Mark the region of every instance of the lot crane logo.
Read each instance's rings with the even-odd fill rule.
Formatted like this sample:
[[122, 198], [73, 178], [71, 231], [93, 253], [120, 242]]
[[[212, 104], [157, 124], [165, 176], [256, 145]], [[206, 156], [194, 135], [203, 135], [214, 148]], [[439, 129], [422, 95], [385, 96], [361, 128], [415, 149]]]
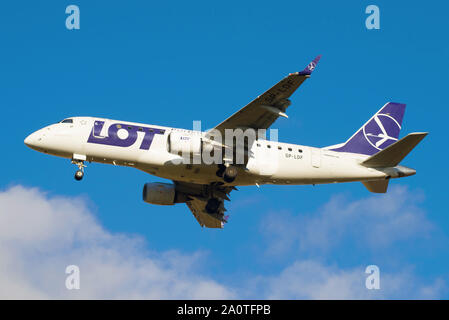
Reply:
[[307, 68], [308, 70], [312, 72], [315, 68], [316, 67], [316, 63], [313, 61], [311, 62], [310, 62]]
[[367, 141], [376, 149], [381, 150], [387, 147], [398, 140], [397, 138], [394, 138], [399, 136], [399, 132], [401, 128], [400, 124], [389, 114], [377, 113], [363, 128], [363, 133]]

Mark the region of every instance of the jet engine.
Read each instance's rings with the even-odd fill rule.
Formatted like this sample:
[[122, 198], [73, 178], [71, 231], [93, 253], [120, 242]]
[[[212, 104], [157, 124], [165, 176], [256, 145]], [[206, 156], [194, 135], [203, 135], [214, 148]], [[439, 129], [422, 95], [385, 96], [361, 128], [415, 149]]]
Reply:
[[192, 134], [181, 132], [174, 131], [170, 133], [169, 140], [169, 152], [175, 154], [183, 155], [194, 154], [201, 154], [202, 140], [200, 135]]
[[177, 192], [175, 184], [156, 182], [154, 183], [145, 183], [143, 190], [143, 200], [148, 203], [152, 204], [163, 205], [174, 205], [175, 203], [179, 203], [186, 202], [187, 198], [185, 194]]

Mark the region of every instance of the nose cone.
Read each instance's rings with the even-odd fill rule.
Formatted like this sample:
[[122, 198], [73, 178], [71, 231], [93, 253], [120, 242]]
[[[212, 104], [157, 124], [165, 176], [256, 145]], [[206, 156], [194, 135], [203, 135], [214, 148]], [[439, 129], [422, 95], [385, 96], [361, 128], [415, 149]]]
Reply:
[[33, 143], [33, 134], [32, 134], [28, 136], [27, 136], [24, 141], [25, 145], [28, 145], [26, 146], [31, 147]]
[[37, 132], [35, 132], [26, 137], [24, 141], [25, 145], [33, 149], [35, 149], [38, 145], [38, 136]]

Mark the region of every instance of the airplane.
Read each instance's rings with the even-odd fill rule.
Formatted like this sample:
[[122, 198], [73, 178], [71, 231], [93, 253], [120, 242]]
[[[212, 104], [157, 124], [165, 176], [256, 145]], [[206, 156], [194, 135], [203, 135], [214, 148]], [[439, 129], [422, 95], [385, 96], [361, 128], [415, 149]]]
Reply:
[[[211, 130], [189, 130], [93, 117], [70, 117], [32, 133], [23, 141], [27, 146], [40, 152], [69, 159], [79, 168], [75, 174], [75, 180], [82, 180], [86, 161], [133, 167], [155, 176], [171, 180], [173, 183], [158, 182], [146, 183], [143, 188], [143, 200], [148, 203], [162, 205], [186, 204], [202, 227], [223, 228], [226, 221], [224, 202], [237, 186], [250, 186], [267, 184], [288, 185], [309, 185], [361, 181], [370, 192], [385, 193], [391, 178], [399, 178], [414, 175], [417, 171], [399, 164], [412, 149], [426, 136], [427, 132], [416, 132], [399, 139], [405, 107], [402, 103], [388, 102], [345, 142], [336, 145], [320, 148], [267, 140], [263, 133], [257, 134], [253, 140], [245, 139], [240, 151], [230, 143], [217, 140], [212, 133], [225, 135], [236, 130], [266, 130], [280, 117], [288, 117], [285, 112], [290, 103], [289, 98], [313, 72], [321, 56], [317, 56], [304, 70], [290, 74], [271, 88]], [[219, 161], [208, 163], [202, 159], [193, 163], [185, 160], [200, 154], [208, 149]], [[243, 155], [243, 161], [235, 161], [237, 154]]]

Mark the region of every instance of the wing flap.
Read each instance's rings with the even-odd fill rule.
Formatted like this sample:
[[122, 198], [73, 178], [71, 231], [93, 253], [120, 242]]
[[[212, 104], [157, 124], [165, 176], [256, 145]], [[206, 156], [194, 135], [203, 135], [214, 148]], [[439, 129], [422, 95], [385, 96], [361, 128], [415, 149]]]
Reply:
[[[236, 190], [236, 188], [231, 186], [215, 185], [207, 185], [191, 183], [188, 182], [174, 181], [177, 191], [185, 195], [187, 199], [186, 204], [198, 222], [202, 227], [215, 228], [222, 228], [227, 221], [223, 213], [227, 211], [224, 206], [224, 200], [229, 200], [229, 195], [232, 190]], [[208, 201], [211, 197], [219, 199], [220, 203], [216, 213], [209, 214], [206, 210], [206, 206]]]
[[223, 228], [224, 222], [220, 219], [209, 214], [205, 211], [205, 207], [207, 202], [196, 198], [186, 202], [187, 205], [199, 223], [202, 227], [213, 228]]

